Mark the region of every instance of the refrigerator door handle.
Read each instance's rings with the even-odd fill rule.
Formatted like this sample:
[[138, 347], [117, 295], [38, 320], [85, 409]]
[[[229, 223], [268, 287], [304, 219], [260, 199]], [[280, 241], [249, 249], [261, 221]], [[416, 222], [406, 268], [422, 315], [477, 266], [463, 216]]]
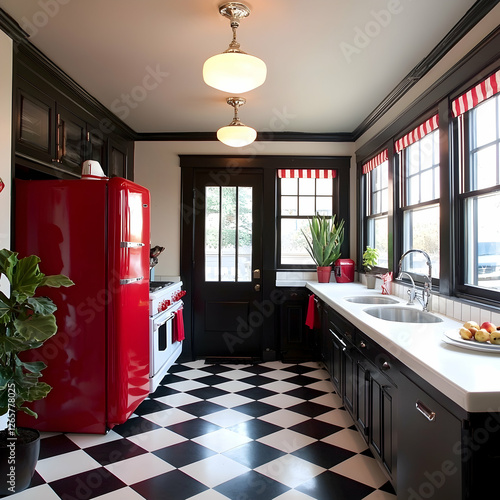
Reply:
[[120, 244], [120, 247], [123, 248], [137, 248], [142, 247], [146, 244], [137, 242], [122, 241]]
[[125, 285], [140, 281], [144, 279], [144, 277], [143, 276], [139, 276], [139, 277], [123, 279], [120, 279], [120, 283], [121, 285]]

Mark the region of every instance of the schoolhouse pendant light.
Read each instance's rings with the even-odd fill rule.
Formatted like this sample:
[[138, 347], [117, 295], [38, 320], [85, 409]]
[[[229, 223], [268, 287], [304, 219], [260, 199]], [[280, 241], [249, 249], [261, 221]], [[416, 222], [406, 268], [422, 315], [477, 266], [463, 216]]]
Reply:
[[234, 118], [230, 124], [217, 130], [217, 136], [218, 140], [227, 145], [233, 147], [242, 147], [251, 144], [256, 139], [257, 133], [254, 129], [243, 124], [238, 117], [238, 107], [246, 103], [246, 99], [239, 97], [230, 97], [226, 99], [228, 104], [234, 107]]
[[254, 56], [247, 54], [240, 50], [240, 45], [236, 39], [236, 30], [239, 26], [240, 20], [246, 17], [250, 14], [250, 10], [246, 5], [236, 2], [228, 2], [219, 6], [219, 13], [225, 17], [229, 18], [233, 34], [233, 38], [227, 50], [221, 54], [216, 55], [210, 58], [204, 63], [203, 70], [203, 78], [206, 84], [219, 90], [234, 94], [240, 94], [255, 89], [264, 83], [267, 73], [267, 68], [265, 63], [260, 59]]

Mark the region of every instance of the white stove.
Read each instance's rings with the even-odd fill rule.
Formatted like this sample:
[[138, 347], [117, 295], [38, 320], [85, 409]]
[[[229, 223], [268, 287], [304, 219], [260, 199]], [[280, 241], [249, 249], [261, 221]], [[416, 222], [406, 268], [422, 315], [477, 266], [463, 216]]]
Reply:
[[150, 393], [154, 392], [168, 371], [182, 353], [183, 323], [183, 303], [181, 299], [187, 292], [181, 288], [183, 282], [168, 282], [152, 281], [150, 285], [149, 303], [150, 341]]

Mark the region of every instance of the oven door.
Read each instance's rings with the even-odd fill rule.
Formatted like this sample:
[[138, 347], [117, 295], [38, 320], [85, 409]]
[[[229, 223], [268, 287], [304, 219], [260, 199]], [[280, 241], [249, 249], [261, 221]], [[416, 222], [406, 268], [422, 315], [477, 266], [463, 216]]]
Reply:
[[[165, 369], [165, 366], [168, 362], [170, 367], [178, 356], [172, 359], [178, 347], [172, 343], [172, 334], [173, 320], [175, 316], [175, 312], [183, 306], [183, 302], [180, 301], [150, 319], [150, 377], [155, 376], [160, 370]], [[177, 341], [175, 344], [179, 344]]]

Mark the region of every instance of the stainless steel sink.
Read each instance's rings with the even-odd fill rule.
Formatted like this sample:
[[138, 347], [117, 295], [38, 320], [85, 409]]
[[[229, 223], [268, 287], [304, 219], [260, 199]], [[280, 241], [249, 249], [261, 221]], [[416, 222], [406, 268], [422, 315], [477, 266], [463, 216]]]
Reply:
[[371, 307], [363, 310], [368, 314], [374, 317], [388, 321], [407, 323], [436, 323], [441, 322], [443, 320], [427, 312], [416, 309], [404, 307]]
[[352, 297], [345, 298], [346, 301], [354, 303], [365, 304], [395, 304], [398, 302], [392, 298], [381, 296], [354, 296]]

